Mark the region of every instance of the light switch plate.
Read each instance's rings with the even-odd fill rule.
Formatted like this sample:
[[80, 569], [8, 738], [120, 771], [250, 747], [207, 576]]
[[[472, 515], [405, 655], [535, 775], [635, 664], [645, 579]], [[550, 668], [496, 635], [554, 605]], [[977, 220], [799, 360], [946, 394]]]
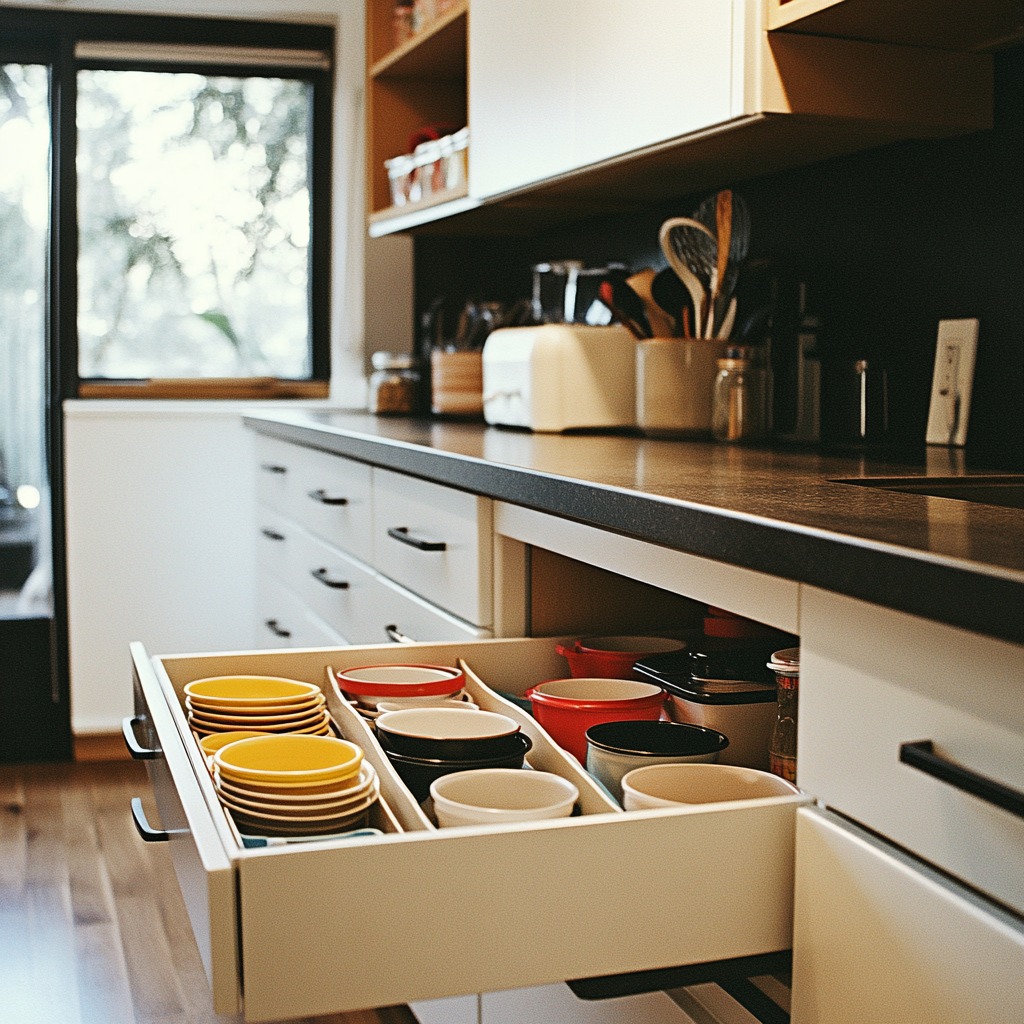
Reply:
[[926, 444], [965, 446], [973, 381], [979, 322], [976, 318], [939, 321], [936, 354], [926, 435]]

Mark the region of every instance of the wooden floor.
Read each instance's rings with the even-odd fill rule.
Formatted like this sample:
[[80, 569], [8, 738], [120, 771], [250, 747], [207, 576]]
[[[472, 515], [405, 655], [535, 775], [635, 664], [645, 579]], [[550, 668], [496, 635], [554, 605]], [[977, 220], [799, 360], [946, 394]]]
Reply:
[[[0, 1021], [4, 1024], [228, 1024], [239, 1018], [215, 1015], [210, 1006], [210, 992], [165, 844], [143, 844], [130, 821], [130, 798], [141, 795], [150, 820], [158, 820], [143, 766], [132, 762], [17, 766], [0, 765]], [[317, 1017], [318, 1024], [416, 1024], [406, 1007]]]

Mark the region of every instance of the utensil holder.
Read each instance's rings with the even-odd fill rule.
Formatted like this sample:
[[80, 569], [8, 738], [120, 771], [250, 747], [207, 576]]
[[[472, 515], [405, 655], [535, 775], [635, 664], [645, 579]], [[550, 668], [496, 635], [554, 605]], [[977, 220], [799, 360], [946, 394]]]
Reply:
[[475, 418], [483, 415], [483, 383], [482, 354], [479, 350], [467, 351], [451, 351], [435, 350], [431, 357], [431, 410], [436, 415]]
[[725, 341], [697, 339], [654, 338], [639, 342], [636, 349], [636, 397], [638, 425], [646, 436], [665, 438], [689, 438], [710, 436], [712, 423], [712, 395], [718, 359], [724, 355], [727, 345]]

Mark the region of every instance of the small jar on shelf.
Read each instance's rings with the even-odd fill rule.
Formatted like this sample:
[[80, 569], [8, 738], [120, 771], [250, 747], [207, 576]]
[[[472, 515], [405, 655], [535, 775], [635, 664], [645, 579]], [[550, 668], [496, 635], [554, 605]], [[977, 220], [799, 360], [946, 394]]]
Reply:
[[749, 346], [730, 346], [717, 364], [718, 368], [713, 390], [712, 415], [712, 432], [716, 440], [734, 443], [749, 443], [762, 440], [768, 433], [768, 373], [762, 353], [757, 348]]
[[767, 665], [773, 671], [777, 684], [778, 706], [777, 717], [769, 744], [769, 771], [795, 784], [797, 769], [797, 740], [800, 657], [799, 647], [775, 651]]
[[416, 410], [420, 380], [413, 356], [380, 351], [372, 354], [371, 363], [373, 370], [369, 380], [368, 407], [370, 412], [376, 415], [410, 415]]
[[393, 42], [395, 47], [399, 47], [410, 39], [414, 34], [414, 0], [395, 0], [393, 15]]

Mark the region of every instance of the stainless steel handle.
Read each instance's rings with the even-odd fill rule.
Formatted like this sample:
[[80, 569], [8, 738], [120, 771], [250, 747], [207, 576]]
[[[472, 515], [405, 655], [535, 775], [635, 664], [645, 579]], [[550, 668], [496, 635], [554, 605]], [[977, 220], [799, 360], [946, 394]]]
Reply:
[[265, 624], [270, 631], [276, 636], [283, 638], [288, 638], [292, 636], [291, 631], [280, 627], [277, 619], [265, 619]]
[[1018, 817], [1024, 818], [1024, 793], [1014, 789], [940, 755], [935, 753], [933, 740], [902, 743], [898, 752], [900, 761], [956, 788], [973, 795], [989, 803], [1008, 811]]
[[325, 566], [317, 569], [311, 569], [310, 574], [321, 583], [332, 589], [347, 589], [351, 586], [348, 581], [339, 579], [332, 579], [329, 575], [329, 571]]
[[145, 721], [142, 716], [128, 716], [122, 719], [122, 733], [127, 747], [133, 759], [155, 759], [163, 753], [159, 748], [150, 748], [142, 746], [138, 741], [135, 732], [135, 726]]
[[165, 830], [152, 828], [148, 822], [142, 803], [141, 798], [133, 797], [131, 801], [131, 811], [134, 824], [141, 838], [146, 842], [166, 842], [174, 835], [188, 834], [189, 829], [173, 829]]
[[270, 528], [262, 528], [261, 533], [270, 540], [277, 541], [283, 541], [287, 538], [279, 532]]
[[387, 535], [393, 539], [422, 551], [445, 551], [447, 546], [444, 541], [432, 541], [421, 538], [411, 533], [407, 527], [397, 527], [387, 529]]
[[384, 627], [386, 635], [391, 642], [405, 644], [411, 644], [416, 642], [401, 632], [395, 624], [389, 624]]
[[319, 503], [329, 506], [344, 506], [348, 504], [349, 499], [339, 496], [332, 496], [328, 494], [326, 490], [321, 488], [313, 490], [308, 492], [308, 496]]

